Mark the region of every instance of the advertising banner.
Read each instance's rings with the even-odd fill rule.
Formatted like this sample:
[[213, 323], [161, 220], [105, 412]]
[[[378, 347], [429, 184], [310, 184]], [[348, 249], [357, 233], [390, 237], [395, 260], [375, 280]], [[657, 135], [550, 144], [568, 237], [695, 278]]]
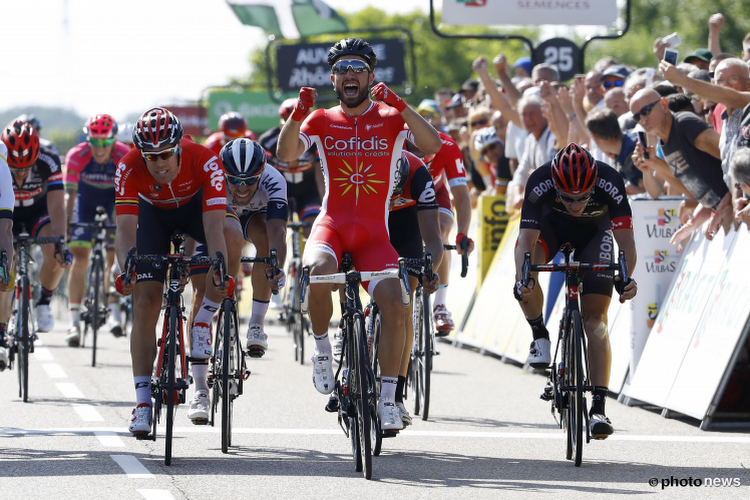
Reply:
[[[469, 261], [468, 270], [465, 278], [461, 278], [461, 258], [454, 250], [444, 252], [451, 254], [450, 278], [446, 296], [447, 308], [451, 312], [455, 327], [448, 338], [454, 339], [460, 327], [469, 313], [475, 296], [478, 291], [477, 287], [478, 267], [476, 250], [469, 255]], [[479, 226], [476, 209], [472, 214], [468, 237], [477, 242], [479, 235]], [[455, 226], [448, 241], [455, 242], [456, 233]]]
[[[221, 115], [234, 110], [244, 116], [250, 129], [259, 136], [267, 130], [279, 126], [279, 104], [273, 101], [267, 92], [255, 92], [224, 90], [213, 90], [208, 97], [208, 127], [213, 131], [218, 130], [218, 121]], [[298, 95], [298, 89], [294, 95]], [[284, 97], [293, 97], [289, 95]]]
[[536, 0], [443, 0], [442, 23], [450, 25], [590, 25], [611, 26], [618, 20], [617, 0], [578, 0], [558, 1]]
[[508, 222], [509, 216], [505, 210], [505, 195], [489, 196], [483, 195], [478, 198], [478, 217], [480, 224], [479, 237], [477, 243], [479, 266], [479, 273], [477, 285], [480, 286], [493, 260], [496, 251], [503, 237]]
[[208, 128], [207, 109], [201, 106], [191, 106], [169, 105], [165, 106], [176, 115], [182, 124], [185, 133], [194, 137], [202, 137], [208, 135], [206, 132]]
[[[298, 93], [300, 88], [304, 86], [317, 88], [320, 96], [325, 91], [327, 99], [335, 97], [330, 81], [331, 71], [327, 59], [332, 43], [308, 43], [277, 46], [277, 77], [281, 91]], [[405, 65], [405, 51], [404, 42], [400, 39], [368, 39], [377, 57], [377, 64], [375, 68], [375, 83], [384, 82], [391, 88], [405, 87], [407, 80]]]

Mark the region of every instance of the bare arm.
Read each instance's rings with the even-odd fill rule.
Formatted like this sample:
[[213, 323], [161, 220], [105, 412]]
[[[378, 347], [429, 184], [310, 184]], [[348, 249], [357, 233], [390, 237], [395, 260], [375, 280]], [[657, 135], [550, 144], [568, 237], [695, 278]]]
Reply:
[[210, 210], [203, 213], [202, 217], [204, 230], [209, 257], [215, 258], [217, 252], [221, 252], [226, 260], [227, 254], [226, 242], [224, 236], [224, 220], [227, 213], [223, 210]]
[[290, 118], [285, 123], [279, 135], [277, 146], [277, 155], [281, 160], [286, 162], [294, 160], [303, 155], [305, 151], [305, 147], [304, 143], [299, 136], [302, 122], [294, 120]]
[[522, 95], [513, 84], [506, 70], [507, 62], [505, 55], [501, 53], [492, 60], [498, 77], [502, 84], [510, 101], [511, 105], [515, 106], [522, 96]]
[[279, 268], [283, 269], [285, 261], [287, 249], [286, 240], [286, 221], [281, 219], [271, 219], [266, 221], [266, 229], [268, 236], [269, 248], [276, 248]]
[[120, 269], [124, 273], [128, 250], [136, 245], [136, 239], [138, 220], [138, 216], [132, 214], [116, 215], [116, 226], [115, 249]]
[[57, 190], [53, 191], [49, 191], [46, 196], [52, 236], [58, 237], [59, 236], [66, 236], [65, 201], [65, 194], [64, 190]]
[[[613, 230], [613, 234], [620, 250], [624, 252], [627, 267], [628, 277], [632, 277], [637, 263], [637, 254], [633, 230], [630, 228], [626, 229], [621, 229]], [[631, 282], [625, 289], [619, 300], [622, 304], [626, 300], [632, 299], [635, 295], [637, 291], [635, 282]]]
[[426, 154], [433, 154], [438, 152], [442, 145], [441, 139], [437, 132], [421, 115], [417, 113], [411, 108], [407, 106], [401, 114], [414, 137], [415, 145]]
[[531, 262], [535, 263], [535, 255], [536, 243], [540, 234], [539, 230], [524, 228], [526, 229], [520, 229], [515, 252], [516, 280], [519, 281], [523, 278], [522, 271], [525, 252], [531, 252]]
[[720, 40], [720, 32], [723, 26], [725, 20], [723, 15], [720, 13], [715, 13], [709, 17], [709, 27], [708, 48], [714, 56], [721, 53]]
[[66, 220], [71, 223], [72, 220], [74, 207], [77, 195], [77, 188], [66, 188], [65, 191], [67, 195], [67, 198], [65, 202], [65, 206]]
[[736, 108], [743, 109], [750, 101], [750, 92], [746, 91], [738, 91], [732, 88], [703, 81], [689, 77], [675, 67], [671, 64], [665, 61], [661, 61], [659, 65], [659, 69], [664, 76], [673, 84], [709, 100], [723, 104], [730, 108]]
[[443, 244], [440, 233], [438, 216], [439, 212], [436, 208], [429, 210], [421, 210], [417, 212], [419, 228], [421, 234], [425, 245], [425, 251], [430, 253], [432, 258], [433, 268], [437, 268], [442, 260], [443, 250]]
[[471, 218], [471, 204], [469, 190], [466, 185], [458, 185], [450, 188], [453, 196], [457, 217], [457, 232], [460, 234], [468, 234]]
[[540, 88], [540, 95], [550, 106], [552, 122], [554, 122], [555, 134], [560, 144], [567, 144], [568, 142], [569, 121], [560, 103], [557, 98], [556, 92], [549, 82], [543, 81]]
[[[472, 67], [478, 75], [483, 83], [494, 107], [500, 111], [505, 118], [511, 121], [520, 128], [524, 128], [520, 116], [515, 108], [511, 105], [503, 94], [499, 91], [490, 77], [488, 71], [488, 63], [485, 57], [481, 56], [474, 61]], [[506, 71], [502, 71], [503, 74], [507, 77]], [[505, 89], [505, 82], [503, 84]]]
[[0, 221], [0, 249], [6, 249], [9, 267], [13, 261], [14, 250], [13, 249], [13, 235], [12, 230], [13, 222], [13, 218], [2, 218]]

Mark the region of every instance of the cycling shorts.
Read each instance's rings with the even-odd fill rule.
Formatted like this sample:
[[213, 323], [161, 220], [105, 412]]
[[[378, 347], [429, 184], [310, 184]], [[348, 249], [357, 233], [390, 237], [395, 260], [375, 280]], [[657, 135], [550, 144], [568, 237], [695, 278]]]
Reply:
[[50, 222], [46, 203], [39, 203], [28, 207], [16, 207], [13, 213], [13, 234], [16, 238], [24, 229], [32, 237], [38, 236], [41, 229]]
[[[421, 259], [423, 256], [423, 242], [419, 228], [417, 206], [413, 205], [408, 207], [391, 212], [389, 218], [389, 225], [390, 241], [400, 257]], [[409, 274], [418, 278], [421, 274], [421, 269], [407, 266], [407, 270]]]
[[[613, 262], [614, 241], [609, 218], [604, 216], [598, 221], [593, 221], [588, 224], [576, 224], [553, 212], [546, 217], [542, 219], [540, 233], [537, 245], [541, 247], [545, 253], [545, 261], [549, 262], [557, 253], [560, 247], [567, 242], [571, 243], [575, 249], [575, 261], [591, 263]], [[612, 296], [613, 278], [613, 271], [587, 271], [583, 275], [581, 295], [594, 294]]]
[[[386, 228], [382, 225], [372, 224], [372, 221], [347, 221], [337, 225], [327, 213], [323, 217], [318, 217], [305, 247], [305, 253], [320, 251], [327, 253], [335, 258], [337, 265], [340, 265], [342, 256], [345, 252], [350, 254], [355, 268], [359, 271], [375, 271], [398, 268], [398, 254], [390, 243]], [[362, 286], [371, 296], [374, 288], [380, 280], [376, 280], [372, 282], [362, 282]]]
[[317, 217], [321, 210], [321, 200], [316, 187], [304, 184], [292, 184], [290, 182], [287, 186], [287, 197], [289, 201], [289, 206], [294, 208], [300, 221], [311, 216]]
[[439, 212], [445, 214], [449, 216], [455, 221], [449, 192], [447, 187], [445, 183], [442, 183], [441, 186], [436, 189], [435, 192], [436, 199], [439, 207]]
[[[100, 206], [104, 207], [108, 216], [107, 223], [111, 223], [114, 219], [115, 205], [115, 198], [113, 190], [96, 190], [90, 189], [90, 190], [78, 191], [76, 198], [71, 222], [93, 223], [96, 215], [96, 208]], [[91, 228], [76, 227], [71, 230], [69, 246], [76, 247], [91, 248], [93, 236]], [[114, 249], [115, 228], [106, 229], [107, 233], [106, 249]]]

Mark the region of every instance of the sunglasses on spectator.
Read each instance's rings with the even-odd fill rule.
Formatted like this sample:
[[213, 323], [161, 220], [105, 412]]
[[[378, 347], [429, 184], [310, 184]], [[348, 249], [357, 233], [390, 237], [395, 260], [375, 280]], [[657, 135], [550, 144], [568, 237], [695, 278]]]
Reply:
[[471, 124], [472, 127], [475, 128], [479, 126], [486, 125], [489, 123], [489, 120], [484, 118], [476, 121], [472, 121]]
[[661, 99], [653, 102], [647, 105], [643, 106], [639, 112], [633, 114], [633, 119], [637, 124], [642, 116], [648, 116], [657, 103], [661, 102]]
[[241, 177], [226, 175], [227, 182], [235, 186], [244, 186], [242, 185], [252, 186], [258, 182], [262, 174], [263, 173], [250, 177]]
[[492, 150], [493, 150], [499, 147], [499, 143], [495, 142], [493, 142], [485, 148], [482, 152], [482, 154], [485, 154]]
[[174, 147], [162, 151], [156, 152], [147, 152], [143, 151], [141, 152], [142, 156], [146, 161], [151, 162], [155, 162], [159, 160], [159, 159], [166, 160], [170, 158], [181, 151], [178, 145]]
[[624, 84], [624, 80], [615, 80], [613, 81], [604, 81], [603, 85], [605, 89], [610, 89], [614, 87], [622, 87]]
[[557, 190], [557, 194], [558, 198], [565, 202], [570, 204], [575, 203], [584, 203], [588, 201], [593, 193], [593, 189], [577, 197], [573, 197], [567, 194]]
[[332, 73], [342, 74], [346, 74], [348, 70], [350, 70], [355, 73], [361, 73], [366, 71], [370, 71], [370, 66], [362, 60], [356, 59], [339, 59], [332, 68]]
[[96, 147], [106, 147], [110, 146], [115, 143], [115, 138], [100, 139], [94, 138], [88, 138], [87, 141], [91, 146]]

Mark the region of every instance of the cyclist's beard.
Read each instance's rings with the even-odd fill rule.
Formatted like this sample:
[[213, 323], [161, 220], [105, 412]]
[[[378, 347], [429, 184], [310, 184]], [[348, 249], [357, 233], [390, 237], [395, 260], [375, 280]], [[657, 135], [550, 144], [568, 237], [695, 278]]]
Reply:
[[360, 87], [358, 94], [355, 96], [348, 97], [343, 94], [343, 86], [339, 88], [334, 88], [336, 94], [341, 103], [345, 105], [350, 108], [356, 108], [366, 100], [369, 96], [369, 87]]

